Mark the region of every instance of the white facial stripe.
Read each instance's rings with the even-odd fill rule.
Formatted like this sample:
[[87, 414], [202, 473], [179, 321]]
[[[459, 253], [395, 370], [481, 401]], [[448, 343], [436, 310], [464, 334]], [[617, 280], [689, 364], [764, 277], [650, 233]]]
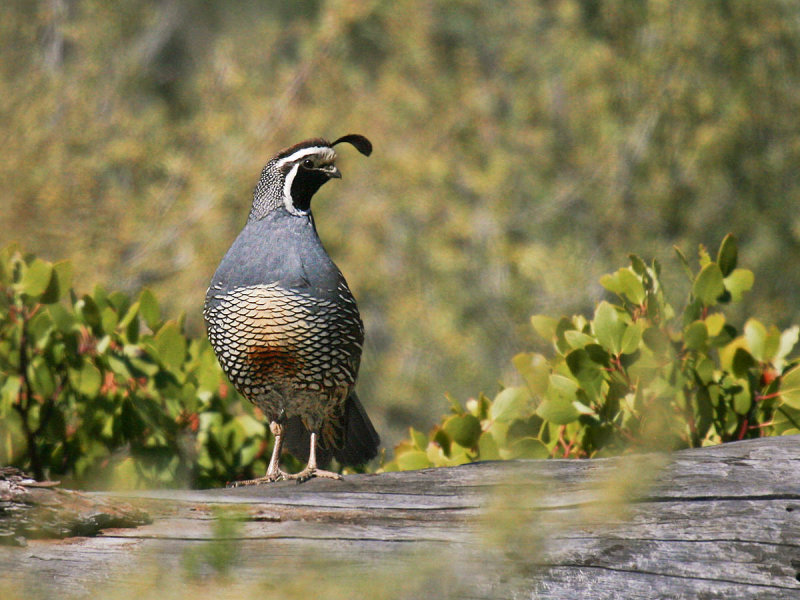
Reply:
[[316, 146], [299, 150], [286, 157], [279, 160], [275, 165], [279, 168], [287, 164], [298, 161], [307, 156], [316, 154], [320, 155], [324, 162], [332, 161], [335, 157], [335, 153], [333, 149], [329, 147], [320, 147]]
[[315, 146], [299, 150], [276, 162], [276, 168], [281, 169], [284, 165], [295, 163], [287, 174], [283, 186], [283, 200], [286, 210], [291, 214], [299, 216], [308, 214], [308, 211], [303, 211], [296, 208], [292, 202], [291, 191], [292, 185], [300, 167], [302, 159], [308, 156], [316, 155], [320, 157], [319, 163], [332, 163], [335, 159], [336, 155], [334, 150], [329, 147]]
[[283, 200], [286, 210], [294, 215], [299, 216], [307, 213], [304, 211], [298, 210], [293, 204], [291, 194], [291, 188], [295, 177], [300, 167], [299, 163], [293, 166], [291, 170], [287, 175], [284, 183], [283, 192]]

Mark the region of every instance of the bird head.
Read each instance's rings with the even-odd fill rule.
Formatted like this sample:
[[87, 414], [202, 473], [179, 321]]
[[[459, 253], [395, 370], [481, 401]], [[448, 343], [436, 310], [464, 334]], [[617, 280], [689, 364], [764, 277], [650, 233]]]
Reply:
[[254, 198], [249, 220], [257, 220], [270, 211], [284, 209], [294, 216], [304, 216], [309, 214], [312, 197], [321, 186], [332, 178], [341, 178], [341, 173], [335, 164], [337, 155], [333, 147], [338, 144], [344, 142], [351, 144], [361, 153], [369, 157], [373, 147], [367, 138], [358, 134], [348, 134], [332, 142], [317, 138], [306, 140], [283, 150], [270, 160], [264, 168], [254, 194]]

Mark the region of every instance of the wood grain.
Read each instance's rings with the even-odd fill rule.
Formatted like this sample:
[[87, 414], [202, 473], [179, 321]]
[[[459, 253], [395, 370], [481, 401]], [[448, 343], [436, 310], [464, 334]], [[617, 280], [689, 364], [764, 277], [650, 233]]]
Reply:
[[[287, 573], [301, 573], [313, 566], [315, 584], [346, 593], [348, 586], [372, 585], [387, 598], [447, 597], [458, 598], [800, 598], [800, 436], [786, 436], [674, 453], [610, 459], [492, 462], [411, 472], [347, 476], [344, 481], [313, 480], [298, 486], [293, 481], [251, 488], [94, 494], [103, 501], [123, 501], [148, 510], [154, 523], [136, 528], [106, 530], [99, 536], [56, 541], [31, 541], [26, 548], [0, 548], [0, 570], [6, 574], [4, 581], [25, 596], [73, 598], [104, 590], [136, 590], [142, 581], [169, 575], [172, 586], [188, 585], [193, 581], [225, 576], [229, 588], [263, 582], [281, 582]], [[217, 549], [230, 558], [220, 566], [209, 558]]]

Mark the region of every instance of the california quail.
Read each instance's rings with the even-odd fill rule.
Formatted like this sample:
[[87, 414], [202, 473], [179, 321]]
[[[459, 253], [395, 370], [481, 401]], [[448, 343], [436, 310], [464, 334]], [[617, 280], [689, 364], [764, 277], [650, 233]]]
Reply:
[[[361, 465], [376, 456], [380, 439], [354, 391], [361, 356], [364, 333], [357, 305], [341, 272], [328, 255], [319, 239], [310, 207], [312, 196], [328, 179], [341, 177], [333, 147], [340, 142], [348, 142], [364, 155], [370, 155], [373, 145], [362, 135], [350, 134], [330, 143], [322, 139], [310, 139], [283, 150], [267, 163], [255, 188], [253, 202], [246, 225], [224, 257], [212, 279], [205, 300], [204, 315], [210, 342], [225, 372], [239, 392], [264, 412], [276, 441], [265, 477], [235, 484], [246, 485], [293, 478], [302, 481], [315, 476], [341, 479], [339, 474], [321, 470], [334, 456], [341, 465]], [[299, 474], [287, 474], [278, 467], [281, 449], [284, 442], [291, 453], [308, 462]]]

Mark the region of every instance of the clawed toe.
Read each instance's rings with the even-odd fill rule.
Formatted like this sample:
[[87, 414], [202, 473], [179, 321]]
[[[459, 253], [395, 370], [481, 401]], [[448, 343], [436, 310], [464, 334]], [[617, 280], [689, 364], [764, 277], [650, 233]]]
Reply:
[[316, 449], [316, 433], [312, 432], [310, 438], [309, 460], [307, 466], [297, 474], [290, 474], [283, 471], [278, 467], [283, 435], [282, 427], [276, 422], [272, 422], [270, 426], [275, 439], [272, 456], [265, 477], [248, 480], [229, 482], [226, 487], [232, 488], [265, 484], [283, 480], [292, 480], [302, 483], [316, 477], [338, 480], [344, 479], [341, 474], [317, 468]]
[[286, 476], [287, 479], [294, 480], [298, 483], [302, 483], [316, 477], [338, 480], [342, 480], [344, 478], [341, 474], [320, 469], [307, 467], [301, 472], [294, 474], [290, 474]]
[[229, 482], [225, 487], [232, 488], [250, 486], [272, 483], [282, 480], [293, 479], [293, 475], [285, 473], [284, 471], [278, 470], [277, 472], [266, 475], [263, 477], [247, 480]]

